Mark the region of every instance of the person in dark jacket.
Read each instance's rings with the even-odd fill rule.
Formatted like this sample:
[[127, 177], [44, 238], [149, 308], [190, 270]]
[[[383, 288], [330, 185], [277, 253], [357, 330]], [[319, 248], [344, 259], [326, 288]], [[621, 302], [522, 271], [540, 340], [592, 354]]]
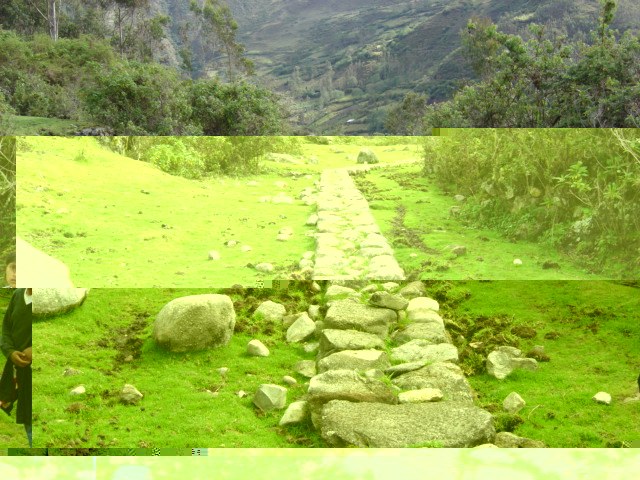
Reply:
[[[2, 336], [0, 340], [0, 348], [7, 359], [0, 380], [0, 408], [9, 416], [17, 400], [16, 424], [24, 424], [30, 447], [32, 446], [32, 374], [31, 370], [32, 356], [32, 309], [31, 300], [32, 288], [15, 290], [4, 317], [2, 327]], [[14, 377], [14, 367], [16, 372]]]

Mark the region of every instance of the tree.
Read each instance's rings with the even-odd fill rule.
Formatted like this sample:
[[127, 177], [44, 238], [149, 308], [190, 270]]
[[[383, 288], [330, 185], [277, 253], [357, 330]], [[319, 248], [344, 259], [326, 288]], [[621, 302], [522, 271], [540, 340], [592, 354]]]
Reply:
[[[410, 130], [406, 123], [427, 129], [433, 127], [501, 127], [506, 128], [521, 127], [636, 127], [640, 125], [640, 38], [628, 31], [617, 40], [615, 32], [609, 29], [614, 17], [616, 4], [615, 0], [601, 0], [601, 13], [599, 26], [592, 32], [592, 44], [580, 42], [567, 43], [566, 37], [548, 39], [544, 26], [530, 25], [531, 39], [525, 42], [520, 36], [506, 34], [498, 31], [496, 26], [485, 22], [483, 27], [471, 20], [462, 39], [474, 68], [484, 78], [463, 84], [450, 101], [426, 106], [424, 117], [419, 121], [410, 118], [416, 108], [396, 108], [390, 122]], [[406, 97], [406, 107], [413, 105], [411, 97]], [[407, 114], [403, 121], [400, 117], [403, 113]]]
[[190, 98], [192, 110], [192, 123], [200, 127], [204, 135], [279, 135], [284, 133], [286, 113], [275, 94], [250, 83], [245, 82], [223, 85], [216, 80], [202, 79], [193, 83], [190, 90]]
[[15, 249], [16, 204], [16, 137], [0, 137], [0, 253], [4, 252], [13, 245]]
[[59, 17], [59, 7], [63, 0], [47, 0], [43, 3], [39, 2], [36, 0], [27, 0], [31, 7], [36, 10], [39, 15], [45, 20], [49, 28], [49, 34], [54, 41], [57, 41], [58, 37]]
[[144, 64], [133, 61], [119, 64], [107, 69], [102, 65], [94, 64], [93, 83], [84, 89], [84, 104], [89, 114], [96, 120], [114, 129], [117, 134], [160, 135], [175, 135], [200, 133], [189, 124], [191, 113], [187, 91], [177, 72], [158, 64]]
[[195, 0], [191, 0], [190, 9], [195, 19], [193, 34], [197, 38], [203, 53], [205, 68], [214, 60], [216, 54], [222, 53], [226, 56], [229, 75], [233, 78], [236, 71], [248, 74], [254, 74], [253, 63], [244, 57], [244, 46], [236, 41], [235, 37], [238, 25], [234, 19], [228, 6], [218, 0], [205, 0], [201, 7]]

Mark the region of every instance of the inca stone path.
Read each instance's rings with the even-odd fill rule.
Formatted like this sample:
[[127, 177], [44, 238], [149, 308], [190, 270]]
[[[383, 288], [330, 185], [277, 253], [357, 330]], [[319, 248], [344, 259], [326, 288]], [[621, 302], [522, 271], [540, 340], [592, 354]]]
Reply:
[[[317, 204], [317, 225], [315, 263], [313, 278], [320, 280], [348, 280], [369, 279], [402, 280], [406, 277], [395, 259], [393, 250], [381, 232], [369, 210], [368, 202], [355, 186], [349, 174], [356, 174], [360, 172], [390, 166], [382, 163], [370, 165], [358, 165], [350, 167], [324, 170], [321, 175]], [[414, 163], [418, 160], [407, 160], [396, 164]]]

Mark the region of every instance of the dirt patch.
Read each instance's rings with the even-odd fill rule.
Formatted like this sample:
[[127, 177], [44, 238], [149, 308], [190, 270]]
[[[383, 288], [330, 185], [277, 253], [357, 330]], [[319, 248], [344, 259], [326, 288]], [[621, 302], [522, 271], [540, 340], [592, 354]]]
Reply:
[[405, 189], [410, 189], [410, 190], [426, 192], [429, 191], [428, 187], [422, 184], [421, 180], [417, 179], [415, 173], [404, 172], [406, 173], [398, 173], [386, 175], [383, 175], [383, 177], [393, 180]]
[[354, 176], [350, 176], [353, 180], [356, 187], [368, 201], [381, 200], [388, 200], [388, 198], [381, 194], [385, 191], [380, 189], [372, 182], [368, 180], [362, 175]]
[[454, 345], [458, 348], [461, 368], [468, 376], [481, 374], [486, 371], [486, 360], [489, 353], [499, 346], [506, 346], [519, 347], [519, 339], [509, 331], [513, 324], [514, 318], [508, 315], [478, 316], [472, 316], [467, 314], [455, 315], [445, 321], [446, 328], [451, 335]]
[[437, 255], [441, 252], [437, 250], [429, 248], [425, 245], [417, 230], [405, 226], [404, 222], [406, 214], [406, 208], [402, 205], [398, 205], [396, 209], [396, 217], [391, 221], [392, 228], [389, 234], [393, 248], [402, 247], [406, 247], [415, 248], [427, 254]]

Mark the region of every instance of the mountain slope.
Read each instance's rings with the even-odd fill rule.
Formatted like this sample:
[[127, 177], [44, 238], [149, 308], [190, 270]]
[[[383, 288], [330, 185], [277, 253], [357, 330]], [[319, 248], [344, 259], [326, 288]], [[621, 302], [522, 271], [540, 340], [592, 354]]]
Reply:
[[[460, 32], [473, 15], [488, 17], [504, 32], [527, 36], [530, 23], [547, 24], [550, 34], [566, 34], [571, 38], [588, 41], [587, 32], [597, 24], [600, 0], [399, 0], [392, 2], [385, 0], [226, 0], [240, 27], [238, 31], [239, 40], [245, 44], [249, 57], [254, 61], [260, 82], [291, 97], [298, 123], [314, 133], [329, 132], [351, 134], [382, 132], [387, 107], [401, 100], [408, 91], [427, 92], [435, 102], [449, 97], [459, 80], [473, 76], [460, 47]], [[634, 0], [619, 0], [618, 14], [614, 26], [622, 31], [640, 24], [640, 4]], [[156, 4], [178, 18], [189, 9], [183, 0], [157, 0]]]

